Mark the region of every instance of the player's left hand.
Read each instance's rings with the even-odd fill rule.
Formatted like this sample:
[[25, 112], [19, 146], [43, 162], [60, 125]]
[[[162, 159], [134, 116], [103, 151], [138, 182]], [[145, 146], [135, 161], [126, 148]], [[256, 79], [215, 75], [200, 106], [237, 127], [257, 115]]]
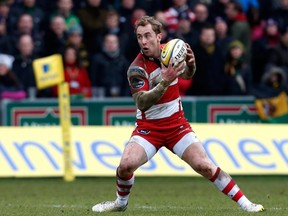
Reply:
[[196, 66], [195, 65], [195, 57], [193, 52], [189, 44], [187, 43], [186, 42], [186, 47], [187, 51], [186, 58], [185, 60], [188, 67]]

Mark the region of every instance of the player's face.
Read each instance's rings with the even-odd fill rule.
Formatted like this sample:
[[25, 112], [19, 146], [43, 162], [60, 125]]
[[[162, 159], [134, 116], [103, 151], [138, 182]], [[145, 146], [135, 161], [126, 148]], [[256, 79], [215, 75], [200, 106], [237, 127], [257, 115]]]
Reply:
[[144, 54], [149, 57], [159, 58], [160, 56], [160, 43], [162, 35], [161, 33], [157, 34], [153, 31], [152, 26], [149, 24], [145, 26], [139, 26], [137, 29], [136, 34], [139, 46]]

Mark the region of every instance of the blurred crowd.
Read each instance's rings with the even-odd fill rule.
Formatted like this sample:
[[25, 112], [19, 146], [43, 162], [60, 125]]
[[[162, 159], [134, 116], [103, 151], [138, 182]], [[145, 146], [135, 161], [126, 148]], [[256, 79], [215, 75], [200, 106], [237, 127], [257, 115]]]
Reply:
[[163, 25], [163, 44], [173, 38], [180, 38], [191, 45], [196, 57], [197, 72], [192, 80], [179, 80], [181, 95], [196, 96], [252, 95], [260, 98], [274, 96], [288, 89], [288, 0], [73, 0], [0, 0], [0, 98], [20, 99], [35, 97], [57, 97], [57, 87], [43, 90], [36, 90], [36, 86], [32, 63], [35, 59], [55, 54], [61, 54], [63, 58], [64, 71], [65, 79], [69, 84], [71, 94], [85, 98], [96, 96], [111, 97], [121, 97], [130, 95], [126, 74], [129, 65], [140, 51], [134, 32], [134, 24], [137, 19], [145, 15], [155, 16]]

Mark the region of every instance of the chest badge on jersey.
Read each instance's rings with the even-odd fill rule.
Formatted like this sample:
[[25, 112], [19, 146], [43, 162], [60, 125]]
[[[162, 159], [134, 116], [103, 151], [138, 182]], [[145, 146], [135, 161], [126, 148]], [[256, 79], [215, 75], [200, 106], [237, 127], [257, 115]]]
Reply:
[[150, 133], [150, 130], [148, 130], [138, 129], [137, 132], [141, 134], [146, 135]]

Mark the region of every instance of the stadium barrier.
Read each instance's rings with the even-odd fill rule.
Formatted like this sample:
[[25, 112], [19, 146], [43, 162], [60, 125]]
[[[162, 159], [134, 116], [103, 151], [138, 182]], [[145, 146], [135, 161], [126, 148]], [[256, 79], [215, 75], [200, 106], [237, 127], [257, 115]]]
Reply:
[[[211, 159], [229, 173], [242, 175], [253, 174], [259, 175], [266, 174], [274, 175], [281, 174], [288, 174], [288, 126], [284, 124], [280, 125], [258, 124], [243, 124], [239, 125], [231, 124], [192, 124], [193, 128], [203, 143], [203, 145]], [[0, 177], [50, 177], [63, 176], [63, 150], [61, 142], [61, 128], [57, 126], [51, 127], [0, 127]], [[73, 170], [76, 176], [114, 176], [116, 168], [118, 164], [123, 150], [133, 130], [133, 126], [75, 126], [71, 128], [72, 143], [72, 152]], [[195, 172], [175, 155], [162, 147], [152, 160], [145, 164], [136, 171], [137, 175], [148, 176], [174, 176], [178, 175], [183, 176], [198, 176]]]
[[[262, 123], [258, 115], [255, 105], [255, 98], [251, 96], [239, 97], [183, 97], [182, 102], [185, 115], [189, 122], [204, 123]], [[71, 123], [74, 125], [110, 125], [123, 126], [134, 125], [136, 109], [135, 104], [131, 98], [92, 98], [87, 100], [83, 99], [79, 100], [71, 98]], [[59, 125], [59, 112], [57, 99], [42, 99], [32, 100], [28, 99], [26, 100], [16, 101], [6, 100], [0, 101], [2, 111], [1, 120], [3, 126], [48, 126]]]

